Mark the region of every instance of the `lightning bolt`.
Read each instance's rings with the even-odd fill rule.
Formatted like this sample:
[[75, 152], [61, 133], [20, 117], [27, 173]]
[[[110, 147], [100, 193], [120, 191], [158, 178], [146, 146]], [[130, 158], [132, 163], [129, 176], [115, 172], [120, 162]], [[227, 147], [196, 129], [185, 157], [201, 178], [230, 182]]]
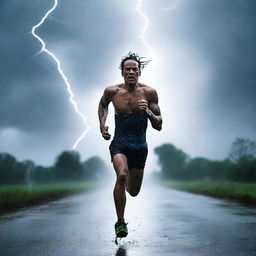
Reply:
[[168, 10], [174, 10], [178, 5], [180, 1], [181, 0], [176, 0], [178, 1], [175, 1], [173, 5], [171, 7], [165, 8], [163, 9]]
[[144, 20], [144, 26], [141, 33], [139, 37], [143, 43], [150, 52], [153, 59], [155, 59], [156, 55], [155, 51], [153, 49], [150, 45], [146, 40], [144, 37], [146, 32], [148, 28], [149, 22], [149, 20], [147, 16], [141, 9], [141, 7], [143, 0], [138, 0], [138, 2], [136, 10], [140, 16], [142, 16]]
[[[141, 8], [143, 0], [138, 0], [138, 2], [136, 10], [139, 15], [143, 17], [144, 21], [144, 25], [141, 33], [139, 37], [140, 39], [146, 47], [151, 53], [153, 60], [156, 56], [156, 54], [154, 50], [146, 40], [145, 37], [144, 37], [149, 25], [149, 19], [145, 13], [146, 12], [143, 12]], [[178, 5], [180, 1], [181, 0], [176, 0], [172, 6], [167, 8], [163, 8], [166, 10], [174, 10]]]
[[[149, 23], [149, 19], [145, 13], [141, 10], [141, 7], [143, 0], [138, 0], [138, 2], [136, 10], [140, 16], [142, 16], [144, 20], [144, 26], [141, 33], [139, 37], [148, 50], [151, 52], [152, 56], [153, 57], [157, 56], [156, 55], [155, 51], [153, 49], [150, 45], [146, 40], [144, 37], [146, 32], [148, 28]], [[178, 0], [174, 2], [174, 3], [171, 7], [165, 8], [163, 9], [167, 10], [171, 10], [175, 9], [178, 5], [180, 1], [181, 0]]]
[[48, 10], [39, 23], [34, 26], [33, 27], [31, 31], [32, 35], [41, 43], [42, 47], [40, 51], [36, 54], [40, 54], [44, 52], [50, 56], [55, 62], [57, 66], [58, 71], [65, 83], [67, 91], [69, 95], [69, 100], [70, 102], [73, 106], [75, 111], [82, 120], [85, 126], [85, 129], [81, 136], [76, 140], [72, 147], [72, 149], [76, 149], [77, 146], [82, 140], [90, 129], [85, 116], [83, 114], [79, 109], [78, 105], [74, 99], [74, 95], [71, 88], [71, 85], [68, 80], [61, 67], [61, 64], [57, 57], [50, 51], [46, 48], [46, 45], [42, 38], [40, 37], [35, 33], [36, 29], [40, 27], [48, 17], [56, 8], [58, 4], [58, 0], [54, 0], [54, 4], [52, 8]]

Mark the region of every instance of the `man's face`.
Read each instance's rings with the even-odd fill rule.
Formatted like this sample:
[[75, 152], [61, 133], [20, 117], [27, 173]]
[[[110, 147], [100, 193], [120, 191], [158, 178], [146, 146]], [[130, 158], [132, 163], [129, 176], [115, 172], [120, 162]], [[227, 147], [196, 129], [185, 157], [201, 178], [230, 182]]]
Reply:
[[141, 76], [141, 71], [139, 70], [139, 66], [137, 61], [131, 60], [126, 60], [124, 63], [123, 69], [122, 71], [122, 75], [124, 78], [125, 84], [132, 85], [136, 85], [138, 81], [140, 74]]

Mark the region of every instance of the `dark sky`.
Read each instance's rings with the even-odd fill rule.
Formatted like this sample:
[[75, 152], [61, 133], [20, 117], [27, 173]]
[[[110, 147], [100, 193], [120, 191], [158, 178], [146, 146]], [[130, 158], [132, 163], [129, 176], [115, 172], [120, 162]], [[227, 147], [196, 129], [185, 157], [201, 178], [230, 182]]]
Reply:
[[[146, 68], [141, 79], [158, 90], [164, 122], [164, 127], [161, 133], [149, 130], [148, 141], [151, 150], [162, 143], [171, 142], [192, 156], [204, 156], [214, 159], [222, 159], [227, 156], [232, 142], [237, 137], [256, 139], [256, 70], [256, 29], [256, 0], [180, 0], [174, 9], [169, 9], [176, 1], [164, 1], [144, 0], [140, 8], [149, 18], [149, 25], [146, 31], [145, 38], [155, 52], [153, 64]], [[32, 28], [53, 5], [54, 0], [1, 0], [0, 5], [0, 83], [0, 152], [8, 152], [20, 159], [31, 159], [38, 163], [51, 164], [60, 152], [71, 147], [84, 130], [84, 125], [73, 109], [64, 83], [57, 71], [54, 61], [44, 53], [36, 55], [42, 46], [30, 33]], [[131, 50], [150, 58], [150, 52], [140, 38], [145, 21], [136, 10], [138, 0], [127, 1], [113, 0], [59, 0], [57, 8], [36, 32], [43, 38], [48, 47], [61, 61], [63, 70], [68, 78], [80, 109], [86, 116], [91, 128], [86, 137], [77, 147], [83, 158], [93, 155], [101, 155], [108, 161], [108, 143], [101, 140], [97, 119], [97, 105], [104, 88], [109, 85], [122, 81], [118, 68], [121, 57]], [[109, 118], [112, 134], [114, 128], [113, 119]]]

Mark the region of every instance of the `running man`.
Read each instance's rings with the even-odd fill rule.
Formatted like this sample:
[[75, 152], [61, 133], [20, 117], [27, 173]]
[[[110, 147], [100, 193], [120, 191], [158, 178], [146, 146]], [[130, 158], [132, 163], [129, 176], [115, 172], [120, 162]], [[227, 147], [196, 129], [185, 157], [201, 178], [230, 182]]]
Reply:
[[104, 139], [108, 141], [111, 137], [108, 131], [108, 126], [106, 126], [106, 121], [108, 113], [108, 106], [111, 101], [115, 110], [115, 135], [109, 147], [112, 161], [116, 174], [116, 181], [113, 193], [117, 217], [117, 221], [115, 224], [115, 232], [117, 237], [126, 237], [128, 234], [127, 225], [124, 220], [124, 213], [126, 201], [126, 191], [133, 197], [137, 196], [140, 190], [142, 182], [146, 158], [148, 152], [146, 138], [146, 132], [148, 120], [149, 119], [153, 128], [159, 131], [162, 129], [162, 119], [158, 102], [158, 96], [156, 90], [144, 84], [138, 82], [141, 71], [149, 61], [144, 61], [136, 54], [130, 52], [122, 58], [120, 65], [121, 73], [124, 79], [124, 83], [119, 84], [107, 87], [99, 103], [98, 113], [100, 125], [100, 130]]

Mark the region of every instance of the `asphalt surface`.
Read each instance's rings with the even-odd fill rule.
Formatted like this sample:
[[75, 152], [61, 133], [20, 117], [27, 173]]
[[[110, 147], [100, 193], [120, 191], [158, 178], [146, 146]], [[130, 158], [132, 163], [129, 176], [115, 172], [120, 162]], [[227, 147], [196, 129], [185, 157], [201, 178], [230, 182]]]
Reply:
[[115, 216], [114, 204], [112, 198], [112, 186], [100, 191], [89, 192], [67, 198], [0, 217], [0, 256], [44, 256], [48, 255], [53, 256], [86, 256], [103, 256], [107, 255], [126, 256], [187, 255], [205, 256], [234, 255], [256, 255], [256, 209], [243, 206], [237, 203], [158, 187], [152, 185], [148, 187], [143, 187], [141, 193], [136, 198], [128, 197], [126, 215], [126, 220], [128, 224], [129, 233], [128, 237], [118, 241], [118, 245], [115, 244], [114, 230]]

